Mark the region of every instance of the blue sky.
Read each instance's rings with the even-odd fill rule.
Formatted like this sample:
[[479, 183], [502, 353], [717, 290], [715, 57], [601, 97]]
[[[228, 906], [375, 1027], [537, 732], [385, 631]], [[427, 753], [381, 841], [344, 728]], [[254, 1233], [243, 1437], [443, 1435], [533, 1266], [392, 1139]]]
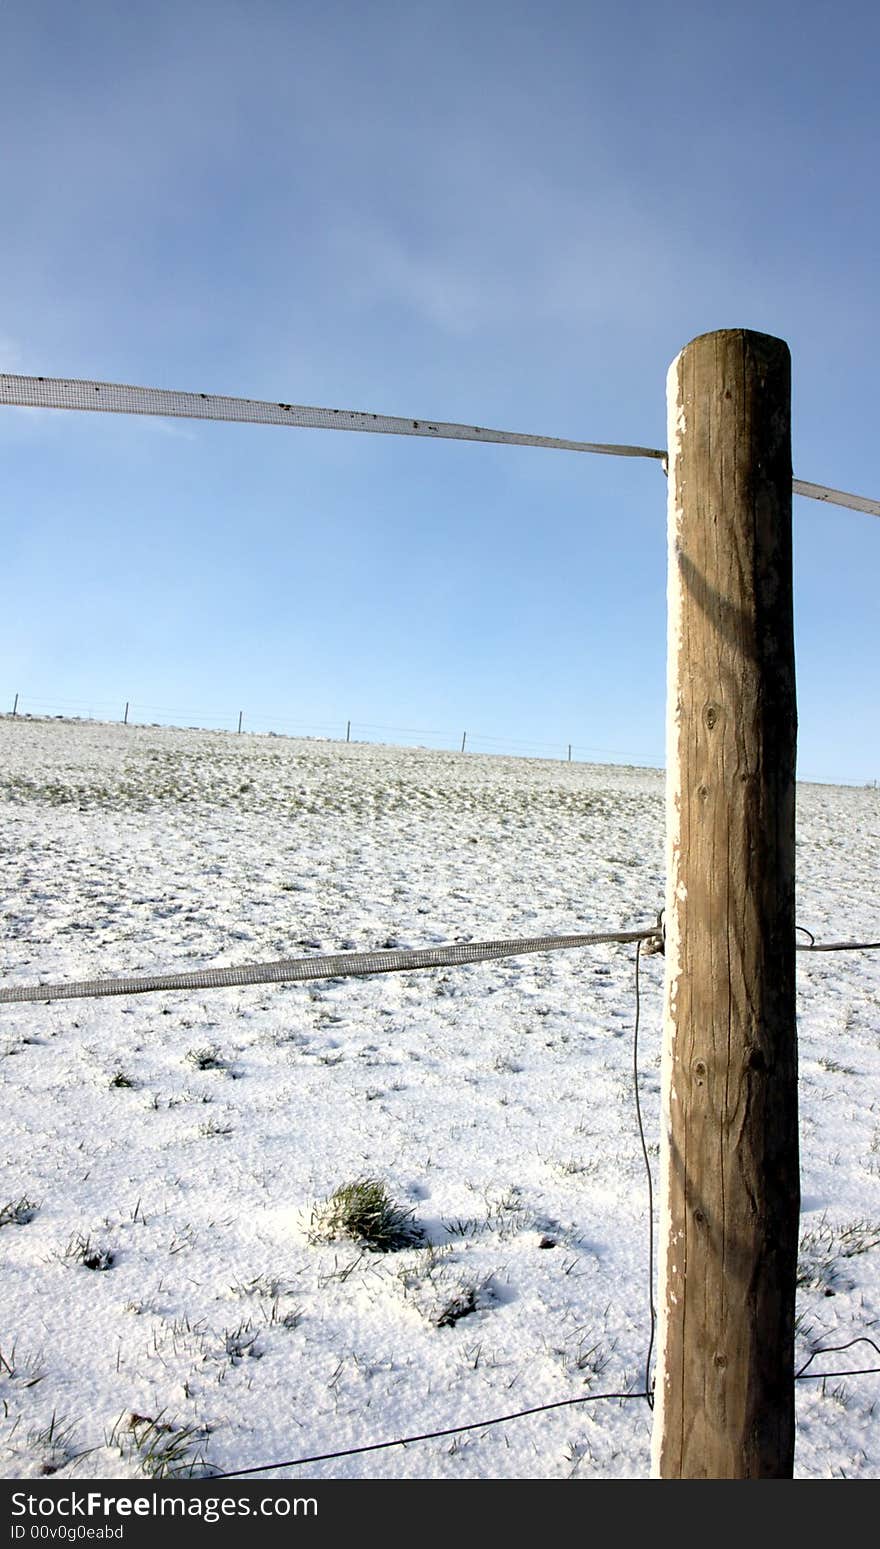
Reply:
[[[5, 1], [0, 8], [0, 201], [0, 370], [108, 380], [475, 423], [577, 439], [665, 445], [665, 371], [680, 348], [700, 331], [743, 325], [785, 337], [792, 354], [795, 476], [877, 497], [878, 238], [876, 73], [880, 12], [869, 3], [575, 4], [269, 0]], [[658, 465], [545, 451], [331, 433], [0, 409], [5, 565], [0, 698], [39, 708], [178, 720], [321, 731], [453, 745], [466, 729], [469, 747], [662, 763], [665, 719], [665, 481]], [[794, 529], [800, 776], [859, 783], [880, 778], [876, 645], [880, 520], [796, 498]]]

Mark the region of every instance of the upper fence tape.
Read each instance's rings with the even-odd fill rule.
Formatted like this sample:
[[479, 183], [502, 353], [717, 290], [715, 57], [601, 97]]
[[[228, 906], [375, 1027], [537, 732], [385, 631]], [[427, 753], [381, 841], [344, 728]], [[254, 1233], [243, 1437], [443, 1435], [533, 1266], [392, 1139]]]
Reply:
[[[425, 419], [410, 418], [199, 393], [184, 392], [78, 379], [61, 379], [0, 373], [0, 405], [115, 413], [379, 433], [535, 447], [614, 456], [646, 458], [666, 463], [667, 454], [665, 450], [636, 446], [577, 441]], [[880, 501], [795, 479], [793, 493], [880, 517]]]
[[582, 442], [437, 421], [298, 405], [82, 380], [19, 376], [0, 373], [0, 405], [109, 412], [380, 433], [517, 445], [663, 460], [665, 452], [643, 447]]
[[813, 499], [880, 516], [880, 501], [798, 480], [793, 480], [793, 493]]

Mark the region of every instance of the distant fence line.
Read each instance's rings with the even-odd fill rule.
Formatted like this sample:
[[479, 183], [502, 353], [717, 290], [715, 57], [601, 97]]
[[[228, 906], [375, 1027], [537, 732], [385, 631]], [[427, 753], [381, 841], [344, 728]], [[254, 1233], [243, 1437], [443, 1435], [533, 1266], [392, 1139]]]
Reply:
[[[538, 742], [479, 734], [466, 730], [456, 733], [433, 729], [406, 727], [350, 720], [323, 723], [301, 722], [267, 714], [251, 714], [245, 711], [200, 711], [126, 701], [123, 707], [114, 702], [85, 699], [76, 701], [50, 700], [15, 693], [8, 715], [12, 718], [37, 718], [115, 722], [125, 725], [167, 726], [182, 729], [218, 730], [265, 735], [313, 737], [343, 742], [382, 743], [399, 738], [437, 739], [432, 743], [416, 743], [440, 750], [540, 758], [566, 762], [589, 762], [601, 758], [616, 758], [638, 767], [661, 769], [665, 760], [663, 754], [637, 754], [632, 751], [582, 745], [568, 741]], [[178, 717], [174, 722], [152, 720], [152, 716]]]
[[[10, 711], [0, 711], [0, 718], [49, 719], [103, 722], [187, 730], [193, 729], [366, 744], [424, 747], [434, 751], [467, 752], [559, 762], [580, 763], [615, 762], [624, 766], [663, 771], [666, 755], [658, 752], [648, 754], [558, 741], [537, 742], [465, 732], [459, 733], [348, 720], [323, 723], [301, 722], [265, 714], [219, 711], [204, 711], [126, 702], [120, 715], [119, 703], [86, 699], [77, 701], [49, 700], [15, 693]], [[800, 782], [878, 789], [878, 780], [798, 772]], [[173, 720], [155, 720], [154, 716], [177, 717]]]

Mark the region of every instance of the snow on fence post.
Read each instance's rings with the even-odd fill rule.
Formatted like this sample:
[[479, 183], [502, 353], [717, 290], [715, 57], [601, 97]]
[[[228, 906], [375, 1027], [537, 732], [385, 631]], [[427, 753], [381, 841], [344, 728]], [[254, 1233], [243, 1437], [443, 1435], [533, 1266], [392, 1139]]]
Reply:
[[686, 346], [669, 370], [669, 478], [666, 979], [663, 1051], [658, 1362], [651, 1471], [662, 1479], [791, 1477], [794, 1451], [794, 1314], [799, 1207], [795, 1009], [794, 824], [796, 726], [791, 547], [790, 355], [783, 340], [733, 328], [703, 335]]

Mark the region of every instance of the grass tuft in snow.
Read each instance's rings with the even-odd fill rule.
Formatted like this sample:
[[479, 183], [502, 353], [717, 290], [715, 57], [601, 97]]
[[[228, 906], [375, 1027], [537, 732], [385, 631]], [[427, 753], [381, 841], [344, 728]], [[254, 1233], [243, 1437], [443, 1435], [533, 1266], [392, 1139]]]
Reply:
[[801, 1235], [798, 1261], [797, 1284], [800, 1289], [820, 1289], [828, 1297], [847, 1284], [842, 1269], [842, 1262], [868, 1252], [880, 1246], [880, 1222], [862, 1218], [835, 1227], [824, 1214], [815, 1225]]
[[430, 1244], [416, 1260], [405, 1261], [396, 1275], [405, 1297], [410, 1298], [429, 1324], [435, 1328], [453, 1327], [464, 1318], [491, 1307], [497, 1300], [492, 1272], [476, 1277], [464, 1270], [455, 1261], [452, 1244], [437, 1247]]
[[49, 1423], [44, 1427], [31, 1430], [27, 1437], [28, 1451], [37, 1453], [40, 1458], [39, 1474], [46, 1477], [52, 1476], [68, 1464], [85, 1455], [92, 1449], [77, 1449], [72, 1443], [79, 1422], [75, 1420], [59, 1420], [54, 1409]]
[[92, 1244], [90, 1237], [78, 1232], [71, 1237], [63, 1254], [65, 1259], [82, 1264], [85, 1268], [96, 1271], [105, 1271], [110, 1269], [115, 1261], [115, 1255], [110, 1249]]
[[34, 1387], [42, 1381], [46, 1375], [42, 1353], [30, 1356], [18, 1356], [16, 1343], [14, 1343], [5, 1353], [0, 1346], [0, 1376], [19, 1382], [26, 1388]]
[[23, 1196], [17, 1201], [10, 1201], [0, 1207], [0, 1228], [9, 1225], [24, 1225], [32, 1221], [39, 1208], [37, 1203]]
[[420, 1245], [424, 1240], [424, 1232], [413, 1221], [414, 1212], [397, 1205], [391, 1198], [382, 1180], [366, 1177], [341, 1186], [326, 1200], [312, 1207], [307, 1238], [313, 1245], [346, 1239], [356, 1242], [372, 1252], [389, 1252]]
[[220, 1121], [212, 1117], [200, 1125], [198, 1131], [199, 1137], [203, 1138], [222, 1137], [231, 1135], [234, 1128], [232, 1124]]
[[439, 1328], [453, 1326], [462, 1319], [477, 1311], [479, 1305], [478, 1298], [478, 1287], [472, 1284], [462, 1288], [460, 1292], [452, 1296], [448, 1302], [439, 1311], [434, 1320], [435, 1326]]
[[234, 1329], [225, 1329], [223, 1333], [223, 1353], [232, 1365], [237, 1365], [245, 1357], [259, 1359], [263, 1353], [257, 1345], [259, 1330], [255, 1329], [250, 1319], [243, 1321]]
[[850, 1258], [868, 1252], [880, 1246], [880, 1221], [863, 1218], [837, 1228], [837, 1237], [842, 1258]]
[[195, 1069], [202, 1071], [209, 1070], [227, 1070], [227, 1063], [218, 1049], [212, 1045], [190, 1049], [186, 1056], [188, 1062], [193, 1065]]
[[206, 1466], [203, 1452], [198, 1448], [205, 1434], [194, 1426], [177, 1427], [163, 1419], [164, 1410], [154, 1417], [133, 1413], [123, 1414], [115, 1423], [107, 1439], [107, 1446], [118, 1449], [120, 1456], [136, 1463], [144, 1477], [157, 1479], [201, 1477]]

